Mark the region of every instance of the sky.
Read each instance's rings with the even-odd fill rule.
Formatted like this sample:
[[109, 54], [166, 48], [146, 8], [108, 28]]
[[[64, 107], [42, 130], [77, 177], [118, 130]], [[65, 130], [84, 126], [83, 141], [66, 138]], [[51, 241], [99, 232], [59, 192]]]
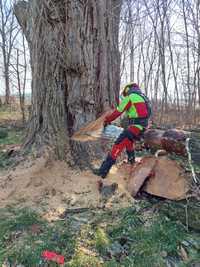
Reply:
[[[184, 56], [185, 51], [183, 48], [181, 51], [181, 44], [183, 41], [182, 33], [184, 33], [184, 28], [183, 21], [179, 13], [178, 15], [177, 10], [175, 6], [173, 9], [173, 14], [171, 14], [171, 23], [173, 26], [173, 31], [177, 33], [173, 35], [173, 42], [177, 44], [177, 49], [180, 53], [180, 55]], [[130, 51], [129, 47], [127, 47], [126, 52], [125, 70], [121, 78], [121, 83], [120, 87], [122, 88], [126, 83], [130, 82]], [[1, 67], [2, 63], [2, 55], [0, 52], [0, 93], [1, 95], [4, 91], [4, 87], [5, 89], [3, 78], [2, 80], [3, 75], [3, 71]], [[27, 80], [27, 84], [26, 89], [27, 93], [31, 93], [31, 72], [30, 65], [28, 65]], [[137, 39], [140, 34], [136, 23], [135, 33], [134, 31], [134, 33], [136, 37], [136, 47], [138, 41]], [[15, 46], [15, 49], [20, 48], [20, 44], [22, 40], [22, 36], [20, 35], [18, 39], [18, 41]], [[173, 79], [169, 79], [169, 88], [171, 88], [172, 93], [174, 89], [174, 86]], [[137, 55], [136, 55], [134, 64], [136, 68], [138, 64], [138, 62], [139, 50], [136, 50]], [[11, 93], [16, 94], [17, 92], [15, 86], [11, 85]], [[140, 84], [143, 88], [144, 85], [142, 79], [143, 81], [142, 66], [141, 68], [141, 77]], [[28, 47], [26, 44], [27, 60], [27, 62], [29, 62], [29, 58]], [[124, 32], [124, 27], [123, 29], [120, 33], [120, 38], [123, 36]], [[13, 56], [12, 64], [15, 64], [16, 56]], [[7, 0], [8, 4], [10, 4], [15, 1], [13, 0]], [[23, 59], [24, 58], [20, 57], [20, 62], [23, 66]], [[133, 7], [133, 13], [137, 11], [134, 10], [136, 10], [134, 6]], [[146, 19], [143, 19], [142, 23], [144, 23]], [[169, 73], [169, 67], [167, 66], [168, 71]], [[137, 4], [137, 1], [133, 2]], [[170, 53], [167, 50], [166, 53]], [[135, 82], [139, 82], [136, 79]], [[16, 81], [12, 83], [16, 84]], [[138, 25], [139, 27], [139, 21], [138, 23], [137, 21]], [[151, 28], [149, 25], [149, 29]], [[1, 44], [1, 40], [0, 38], [0, 42]], [[181, 34], [176, 34], [179, 33]], [[120, 49], [122, 48], [121, 46]], [[184, 59], [183, 62], [184, 64]]]
[[[13, 13], [8, 13], [12, 8], [12, 4], [16, 1], [12, 0], [2, 0], [3, 5], [4, 9], [3, 8], [4, 17], [5, 19], [7, 14], [9, 14], [9, 18], [5, 24], [5, 31], [7, 32], [6, 37], [6, 48], [8, 51], [9, 45], [10, 35], [9, 33], [11, 28], [14, 28], [13, 34], [11, 40], [17, 33], [17, 37], [14, 42], [12, 51], [11, 55], [10, 66], [10, 75], [11, 81], [10, 86], [11, 94], [16, 94], [18, 90], [16, 88], [17, 82], [16, 77], [16, 73], [15, 68], [16, 70], [17, 48], [19, 51], [19, 70], [21, 74], [20, 75], [20, 76], [23, 81], [24, 60], [22, 55], [23, 45], [22, 47], [23, 39], [21, 30], [19, 33], [20, 28], [15, 18], [13, 25], [11, 24]], [[0, 33], [0, 95], [4, 94], [5, 90], [4, 72], [3, 63], [2, 42], [2, 37]], [[31, 92], [31, 73], [30, 66], [31, 65], [27, 64], [27, 92]], [[26, 61], [29, 62], [29, 52], [27, 42], [25, 46], [26, 56]], [[2, 17], [0, 11], [0, 22], [1, 22]], [[0, 24], [0, 30], [2, 26], [1, 23]]]

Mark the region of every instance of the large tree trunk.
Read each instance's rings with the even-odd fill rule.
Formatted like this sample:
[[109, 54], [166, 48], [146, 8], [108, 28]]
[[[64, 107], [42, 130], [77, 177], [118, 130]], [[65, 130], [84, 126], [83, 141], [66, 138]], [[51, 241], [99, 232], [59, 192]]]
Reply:
[[29, 43], [31, 57], [32, 75], [32, 112], [25, 146], [36, 145], [42, 147], [47, 145], [55, 149], [57, 156], [62, 159], [70, 158], [72, 149], [76, 150], [69, 137], [86, 122], [93, 120], [108, 106], [114, 103], [115, 98], [118, 94], [119, 86], [119, 71], [120, 61], [118, 49], [118, 36], [119, 18], [121, 6], [121, 0], [90, 0], [84, 1], [62, 0], [57, 1], [53, 0], [49, 1], [45, 0], [30, 0], [29, 2], [21, 1], [15, 6], [15, 13]]

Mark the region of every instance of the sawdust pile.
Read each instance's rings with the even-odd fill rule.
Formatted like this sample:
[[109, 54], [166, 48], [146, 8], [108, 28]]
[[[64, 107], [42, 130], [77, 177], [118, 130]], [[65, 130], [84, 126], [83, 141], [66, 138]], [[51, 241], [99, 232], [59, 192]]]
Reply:
[[108, 176], [103, 182], [103, 186], [109, 188], [110, 185], [117, 184], [115, 192], [106, 193], [106, 198], [100, 189], [100, 178], [94, 175], [91, 170], [85, 171], [72, 170], [65, 162], [51, 160], [43, 158], [36, 159], [33, 161], [27, 161], [11, 171], [7, 174], [0, 176], [0, 207], [5, 207], [6, 205], [19, 204], [20, 207], [27, 206], [34, 208], [42, 212], [51, 211], [55, 214], [63, 213], [68, 208], [97, 208], [126, 207], [132, 205], [134, 200], [131, 196], [136, 196], [138, 192], [142, 190], [154, 195], [176, 200], [185, 198], [188, 190], [188, 178], [179, 164], [165, 157], [148, 156], [138, 160], [138, 163], [132, 166], [123, 162], [112, 167]]
[[[24, 163], [7, 174], [0, 176], [0, 207], [4, 207], [9, 204], [20, 204], [20, 206], [29, 206], [41, 209], [61, 210], [70, 207], [85, 207], [92, 208], [99, 207], [103, 204], [102, 196], [99, 191], [98, 185], [99, 177], [94, 175], [91, 171], [83, 171], [73, 170], [67, 166], [65, 162], [55, 161], [50, 161], [44, 158], [40, 158], [35, 160]], [[128, 206], [133, 200], [125, 188], [126, 180], [126, 173], [116, 167], [113, 167], [109, 176], [104, 183], [111, 184], [114, 182], [118, 182], [118, 188], [116, 193], [107, 200], [106, 205], [112, 205], [112, 203], [119, 202], [120, 198], [120, 206]]]

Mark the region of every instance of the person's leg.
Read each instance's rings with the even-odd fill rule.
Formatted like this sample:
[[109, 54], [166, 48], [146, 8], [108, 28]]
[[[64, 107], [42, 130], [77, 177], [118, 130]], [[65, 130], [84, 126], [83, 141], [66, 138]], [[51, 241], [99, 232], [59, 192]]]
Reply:
[[111, 153], [109, 153], [105, 161], [104, 161], [99, 169], [94, 171], [95, 174], [100, 176], [103, 178], [105, 178], [113, 165], [114, 164], [115, 164], [117, 158], [124, 149], [131, 146], [132, 142], [134, 142], [134, 135], [128, 130], [124, 130], [117, 139], [111, 150]]
[[140, 129], [134, 126], [129, 126], [128, 130], [133, 134], [133, 141], [129, 143], [126, 147], [126, 151], [128, 158], [128, 163], [132, 164], [135, 163], [135, 140], [139, 140], [140, 139], [141, 131]]
[[105, 178], [107, 175], [112, 166], [115, 164], [116, 160], [112, 158], [110, 154], [108, 154], [107, 157], [102, 163], [99, 169], [96, 169], [93, 171], [94, 173], [95, 174], [102, 177], [103, 178]]
[[128, 157], [128, 163], [132, 164], [135, 163], [135, 141], [133, 141], [135, 140], [131, 141], [127, 144], [126, 148], [126, 152]]
[[133, 147], [133, 143], [134, 141], [129, 139], [127, 136], [127, 129], [126, 131], [123, 135], [118, 138], [112, 148], [111, 153], [112, 158], [117, 159], [117, 158], [125, 148], [130, 151]]

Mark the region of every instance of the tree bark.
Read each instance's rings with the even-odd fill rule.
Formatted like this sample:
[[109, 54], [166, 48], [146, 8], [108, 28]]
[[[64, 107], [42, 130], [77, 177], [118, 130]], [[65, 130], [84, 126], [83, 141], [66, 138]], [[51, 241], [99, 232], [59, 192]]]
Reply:
[[119, 18], [121, 6], [121, 0], [98, 0], [76, 1], [68, 0], [50, 1], [30, 0], [29, 2], [21, 1], [15, 5], [15, 13], [20, 24], [28, 41], [30, 49], [32, 73], [32, 110], [25, 147], [35, 145], [42, 147], [46, 146], [52, 147], [59, 159], [69, 159], [73, 153], [80, 152], [70, 139], [70, 136], [78, 129], [87, 122], [93, 120], [108, 106], [114, 103], [115, 99], [118, 95], [119, 87], [119, 73], [120, 61], [118, 49], [118, 36]]

